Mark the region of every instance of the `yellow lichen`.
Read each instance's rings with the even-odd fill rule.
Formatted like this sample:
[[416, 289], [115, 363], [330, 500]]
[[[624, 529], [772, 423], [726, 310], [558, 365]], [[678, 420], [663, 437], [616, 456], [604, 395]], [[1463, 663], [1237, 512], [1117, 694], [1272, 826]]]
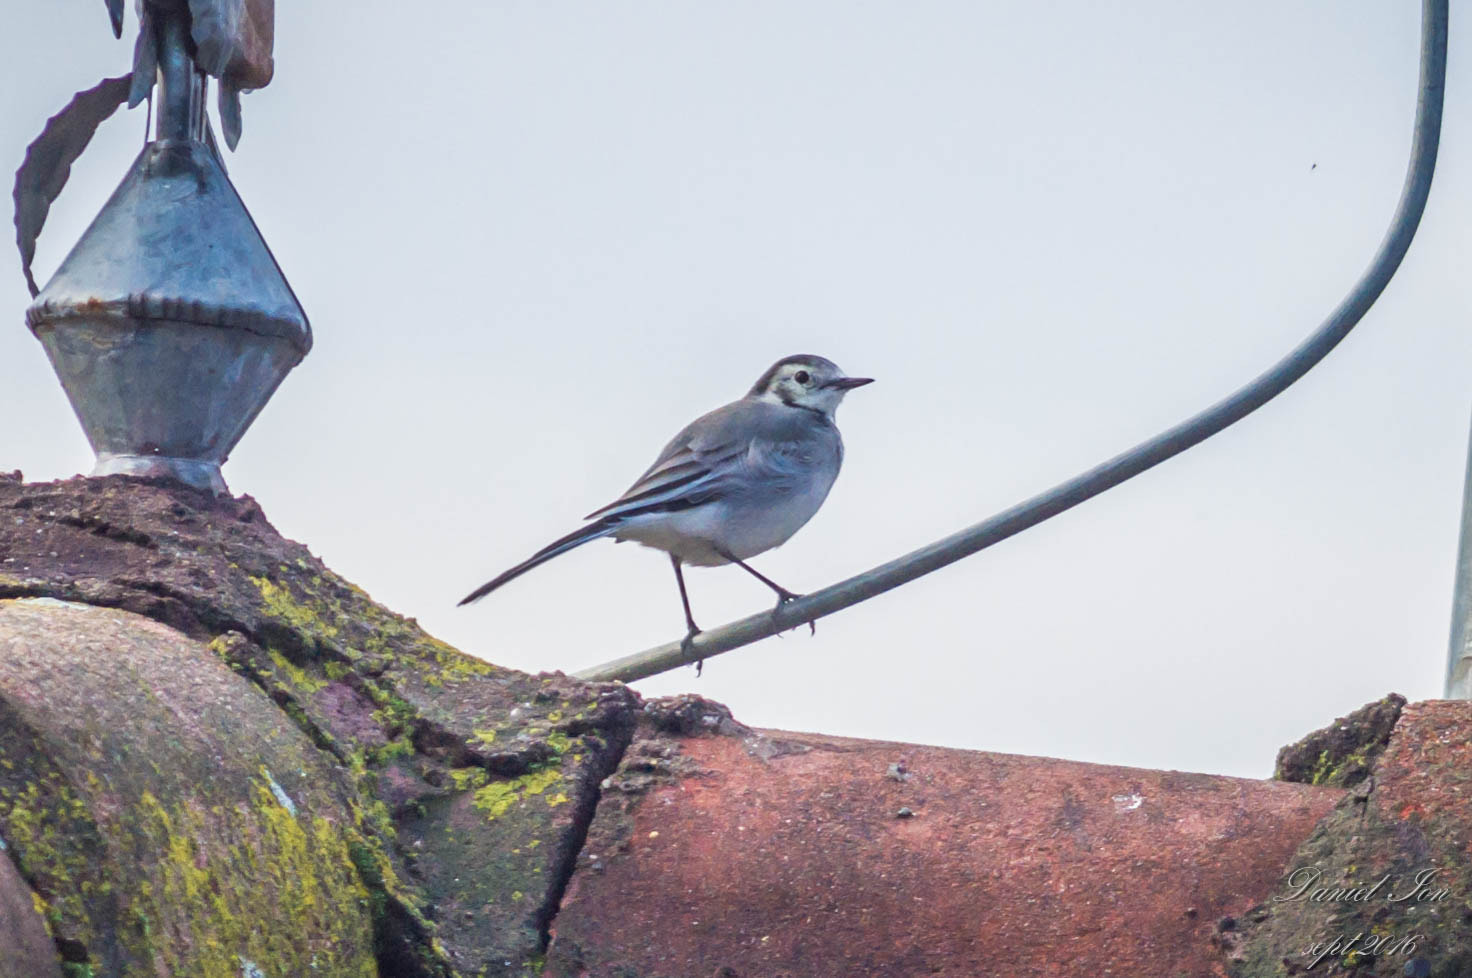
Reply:
[[437, 640], [430, 640], [436, 649], [441, 670], [440, 674], [446, 683], [455, 683], [474, 677], [490, 675], [495, 672], [495, 667], [489, 663], [459, 651]]
[[514, 779], [489, 783], [475, 792], [474, 803], [476, 808], [486, 812], [488, 820], [494, 820], [507, 812], [513, 804], [523, 801], [530, 795], [541, 795], [549, 787], [561, 780], [561, 773], [556, 768], [546, 768], [541, 770], [533, 771]]
[[456, 790], [462, 791], [479, 788], [487, 784], [489, 777], [484, 769], [477, 767], [450, 769], [449, 774], [454, 784]]
[[297, 600], [290, 591], [263, 577], [250, 577], [259, 591], [267, 613], [293, 628], [306, 637], [317, 637], [334, 638], [338, 633], [338, 628], [322, 618], [316, 609]]
[[46, 900], [32, 889], [31, 894], [34, 909], [37, 915], [41, 917], [49, 933], [51, 933], [52, 929], [49, 917], [50, 907]]
[[298, 690], [309, 693], [315, 692], [325, 687], [326, 683], [309, 675], [303, 668], [290, 661], [280, 652], [273, 649], [268, 653], [271, 660], [288, 678], [293, 686]]

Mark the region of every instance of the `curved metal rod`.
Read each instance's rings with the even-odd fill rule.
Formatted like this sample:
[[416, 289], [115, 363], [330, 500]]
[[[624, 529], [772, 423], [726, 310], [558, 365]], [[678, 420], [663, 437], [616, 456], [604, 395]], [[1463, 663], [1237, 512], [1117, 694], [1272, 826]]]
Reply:
[[688, 658], [676, 641], [575, 673], [575, 677], [592, 681], [634, 681], [738, 648], [866, 600], [975, 553], [1062, 512], [1157, 465], [1230, 426], [1274, 398], [1314, 367], [1345, 337], [1382, 293], [1408, 250], [1426, 205], [1435, 166], [1442, 118], [1448, 22], [1448, 0], [1423, 0], [1419, 98], [1407, 177], [1391, 226], [1367, 270], [1342, 302], [1312, 335], [1266, 372], [1224, 400], [1125, 453], [986, 520], [911, 553], [789, 603], [775, 611], [763, 612], [697, 635]]

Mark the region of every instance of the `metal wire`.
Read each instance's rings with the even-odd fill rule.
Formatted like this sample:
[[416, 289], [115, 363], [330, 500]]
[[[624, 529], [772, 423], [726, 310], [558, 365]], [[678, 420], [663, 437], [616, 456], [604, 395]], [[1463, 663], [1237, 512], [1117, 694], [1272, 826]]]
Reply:
[[1382, 293], [1403, 259], [1419, 225], [1431, 187], [1441, 129], [1448, 23], [1448, 0], [1423, 0], [1419, 96], [1409, 165], [1403, 191], [1388, 232], [1362, 277], [1318, 329], [1274, 366], [1235, 393], [1193, 417], [1086, 472], [971, 527], [863, 573], [790, 602], [775, 612], [765, 611], [697, 635], [687, 656], [674, 641], [576, 673], [577, 678], [593, 681], [621, 680], [629, 682], [724, 653], [859, 603], [971, 555], [1062, 512], [1141, 473], [1216, 434], [1270, 401], [1314, 367], [1345, 337]]

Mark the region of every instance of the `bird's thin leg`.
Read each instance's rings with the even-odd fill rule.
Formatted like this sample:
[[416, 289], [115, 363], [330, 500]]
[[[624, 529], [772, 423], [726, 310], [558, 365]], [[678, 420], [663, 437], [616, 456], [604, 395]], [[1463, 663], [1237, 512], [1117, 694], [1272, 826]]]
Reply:
[[[726, 551], [717, 551], [721, 556], [745, 570], [772, 589], [778, 596], [777, 608], [780, 609], [785, 603], [802, 597], [802, 595], [786, 589], [759, 572], [743, 561]], [[810, 633], [815, 635], [815, 621], [809, 621]]]
[[[701, 630], [694, 621], [683, 576], [681, 562], [677, 556], [671, 554], [670, 557], [679, 588], [680, 595], [687, 625], [687, 633], [681, 643], [682, 654], [687, 658], [691, 656], [693, 639]], [[703, 667], [703, 661], [697, 661], [697, 676], [699, 676]]]

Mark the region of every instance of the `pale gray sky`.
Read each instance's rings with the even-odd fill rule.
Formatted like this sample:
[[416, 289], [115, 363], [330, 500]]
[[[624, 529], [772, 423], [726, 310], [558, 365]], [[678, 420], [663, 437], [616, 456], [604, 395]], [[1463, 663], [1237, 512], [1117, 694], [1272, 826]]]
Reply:
[[[278, 5], [276, 81], [245, 99], [245, 134], [230, 173], [313, 321], [317, 347], [277, 393], [224, 470], [234, 492], [256, 495], [275, 524], [381, 600], [461, 648], [518, 669], [577, 669], [681, 635], [680, 603], [663, 554], [600, 541], [550, 564], [467, 610], [454, 601], [621, 491], [686, 420], [739, 395], [773, 359], [814, 352], [880, 382], [851, 396], [839, 415], [849, 458], [826, 508], [785, 547], [754, 562], [789, 589], [813, 590], [985, 517], [1145, 438], [1242, 384], [1313, 329], [1368, 263], [1400, 191], [1414, 106], [1419, 5], [1368, 0], [981, 4], [969, 2], [437, 3], [418, 16], [400, 2], [286, 3]], [[1467, 158], [1468, 32], [1454, 23], [1442, 157], [1426, 220], [1405, 266], [1357, 332], [1307, 379], [1254, 417], [1159, 469], [989, 551], [798, 633], [637, 685], [646, 695], [692, 690], [727, 703], [749, 724], [1147, 766], [1265, 777], [1280, 745], [1391, 689], [1421, 699], [1441, 694], [1469, 408], [1472, 167]], [[55, 0], [7, 10], [0, 140], [10, 166], [71, 92], [128, 67], [134, 24], [115, 42], [97, 0]], [[90, 469], [91, 454], [41, 350], [23, 325], [24, 285], [13, 257], [0, 279], [10, 327], [0, 331], [0, 467], [47, 480]], [[44, 281], [125, 171], [144, 133], [138, 112], [114, 117], [78, 166], [41, 240], [37, 277]], [[764, 587], [730, 568], [689, 573], [696, 618], [709, 627], [769, 605]]]

